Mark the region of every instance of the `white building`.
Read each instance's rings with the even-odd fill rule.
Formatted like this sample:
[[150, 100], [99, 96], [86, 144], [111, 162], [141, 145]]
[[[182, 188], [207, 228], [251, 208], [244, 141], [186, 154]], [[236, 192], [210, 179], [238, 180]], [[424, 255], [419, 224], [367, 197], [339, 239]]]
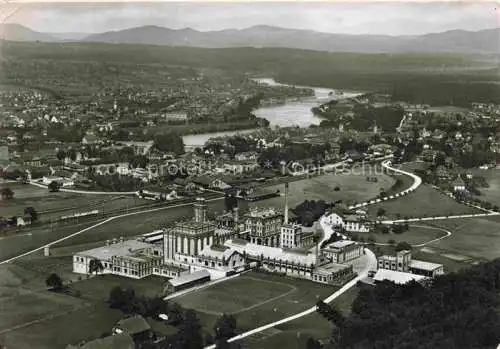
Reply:
[[412, 259], [409, 267], [412, 274], [425, 276], [428, 277], [435, 277], [444, 274], [444, 266], [441, 264], [426, 262], [427, 261], [414, 260]]
[[409, 273], [425, 277], [434, 277], [444, 274], [444, 268], [442, 264], [433, 263], [412, 259], [411, 252], [406, 250], [396, 252], [396, 256], [390, 256], [384, 255], [378, 258], [378, 269], [381, 270], [381, 269]]
[[312, 245], [313, 243], [314, 232], [304, 232], [301, 225], [295, 224], [283, 224], [281, 228], [280, 240], [281, 248], [290, 248], [288, 249], [307, 247]]
[[58, 176], [43, 176], [42, 181], [42, 182], [44, 185], [48, 185], [53, 182], [59, 183], [58, 184], [62, 187], [74, 186], [74, 181], [70, 179]]
[[340, 240], [342, 241], [337, 241], [328, 245], [321, 251], [322, 255], [332, 260], [332, 262], [339, 263], [344, 263], [360, 257], [363, 253], [363, 248], [364, 247], [353, 241], [347, 240]]
[[344, 221], [343, 227], [347, 232], [358, 233], [365, 233], [370, 232], [371, 226], [370, 222], [367, 221], [366, 218], [362, 217], [358, 215], [349, 215], [343, 218], [343, 223]]
[[383, 269], [379, 269], [373, 278], [375, 282], [390, 281], [396, 284], [401, 285], [408, 283], [412, 281], [421, 281], [425, 279], [425, 277], [420, 275], [411, 274], [411, 273], [397, 271], [393, 270]]
[[139, 279], [154, 274], [154, 269], [162, 265], [163, 261], [162, 248], [156, 245], [134, 240], [118, 241], [114, 240], [113, 242], [107, 242], [105, 246], [96, 248], [89, 250], [75, 253], [73, 257], [73, 272], [80, 274], [91, 274], [89, 267], [92, 260], [100, 262], [103, 269], [98, 271], [99, 274], [111, 274], [125, 276], [131, 278]]

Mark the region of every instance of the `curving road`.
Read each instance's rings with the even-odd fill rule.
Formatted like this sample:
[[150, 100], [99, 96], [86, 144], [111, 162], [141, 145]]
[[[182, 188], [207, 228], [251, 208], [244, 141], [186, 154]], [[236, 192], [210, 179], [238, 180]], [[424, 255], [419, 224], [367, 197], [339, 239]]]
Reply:
[[[446, 234], [442, 236], [423, 243], [410, 245], [413, 247], [417, 247], [417, 248], [426, 246], [427, 245], [441, 240], [449, 237], [453, 234], [452, 233], [451, 231], [446, 229], [432, 226], [424, 225], [408, 225], [411, 227], [416, 227], [428, 229], [441, 231], [445, 233]], [[386, 243], [374, 243], [374, 245], [379, 246], [392, 246], [392, 244]]]
[[355, 205], [349, 206], [349, 209], [354, 209], [368, 206], [369, 205], [379, 203], [385, 201], [392, 200], [408, 194], [416, 190], [422, 183], [422, 179], [418, 176], [413, 173], [391, 167], [391, 160], [387, 160], [382, 163], [382, 167], [388, 170], [401, 174], [411, 177], [413, 180], [413, 184], [409, 188], [405, 189], [398, 193], [384, 197], [384, 198], [370, 200]]

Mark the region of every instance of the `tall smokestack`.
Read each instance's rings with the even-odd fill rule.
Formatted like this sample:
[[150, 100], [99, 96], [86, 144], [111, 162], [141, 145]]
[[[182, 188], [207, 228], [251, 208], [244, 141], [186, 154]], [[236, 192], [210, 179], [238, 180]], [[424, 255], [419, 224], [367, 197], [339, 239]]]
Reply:
[[284, 220], [284, 224], [288, 224], [288, 199], [289, 183], [285, 183], [285, 205]]
[[239, 211], [238, 207], [234, 207], [233, 210], [233, 217], [235, 228], [235, 230], [238, 234], [239, 230]]
[[195, 221], [201, 223], [206, 221], [206, 208], [205, 199], [203, 198], [197, 198], [195, 203], [194, 205], [194, 209]]

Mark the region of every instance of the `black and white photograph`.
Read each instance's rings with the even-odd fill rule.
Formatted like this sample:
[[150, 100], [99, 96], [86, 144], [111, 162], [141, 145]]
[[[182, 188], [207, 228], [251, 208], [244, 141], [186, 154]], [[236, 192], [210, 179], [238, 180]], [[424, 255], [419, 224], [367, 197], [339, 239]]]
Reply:
[[0, 349], [500, 349], [500, 8], [496, 1], [139, 1], [102, 2], [2, 0], [0, 10]]

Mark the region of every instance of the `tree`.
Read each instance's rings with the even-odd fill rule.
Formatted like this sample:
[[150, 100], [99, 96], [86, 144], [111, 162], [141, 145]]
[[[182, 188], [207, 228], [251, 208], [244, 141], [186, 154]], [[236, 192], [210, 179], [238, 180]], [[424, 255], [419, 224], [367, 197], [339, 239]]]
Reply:
[[57, 274], [53, 273], [49, 275], [49, 276], [46, 280], [46, 286], [50, 289], [56, 292], [62, 290], [63, 284], [62, 280]]
[[164, 133], [156, 134], [153, 139], [155, 148], [161, 151], [168, 152], [172, 152], [176, 154], [184, 154], [184, 144], [182, 136], [173, 132], [168, 133]]
[[317, 340], [311, 337], [309, 337], [306, 343], [306, 349], [321, 349], [321, 343]]
[[52, 181], [48, 186], [49, 191], [52, 192], [58, 192], [60, 188], [60, 186], [58, 182], [54, 181]]
[[89, 273], [94, 273], [94, 271], [96, 275], [101, 271], [104, 269], [103, 265], [101, 261], [97, 259], [91, 259], [89, 263]]
[[24, 210], [24, 214], [30, 216], [31, 220], [32, 223], [38, 220], [38, 214], [34, 208], [30, 206], [31, 207], [26, 207]]
[[1, 196], [2, 200], [8, 200], [13, 199], [14, 195], [14, 193], [12, 189], [7, 187], [1, 189]]
[[205, 346], [209, 346], [215, 343], [213, 336], [209, 333], [206, 333], [205, 338]]
[[201, 325], [199, 320], [195, 312], [191, 309], [186, 311], [185, 316], [185, 320], [181, 324], [179, 328], [178, 339], [178, 344], [175, 349], [202, 349], [204, 344], [203, 337], [201, 333]]
[[382, 208], [379, 208], [377, 211], [377, 217], [381, 217], [386, 215], [386, 210]]
[[236, 319], [233, 315], [229, 314], [222, 314], [216, 321], [215, 326], [214, 324], [215, 339], [225, 338], [228, 339], [236, 335], [236, 330], [237, 324]]
[[412, 247], [409, 243], [402, 241], [404, 242], [399, 242], [396, 246], [396, 251], [409, 250], [413, 249], [412, 248]]
[[63, 160], [66, 158], [66, 152], [63, 150], [61, 149], [57, 151], [56, 156], [57, 159], [62, 161]]

